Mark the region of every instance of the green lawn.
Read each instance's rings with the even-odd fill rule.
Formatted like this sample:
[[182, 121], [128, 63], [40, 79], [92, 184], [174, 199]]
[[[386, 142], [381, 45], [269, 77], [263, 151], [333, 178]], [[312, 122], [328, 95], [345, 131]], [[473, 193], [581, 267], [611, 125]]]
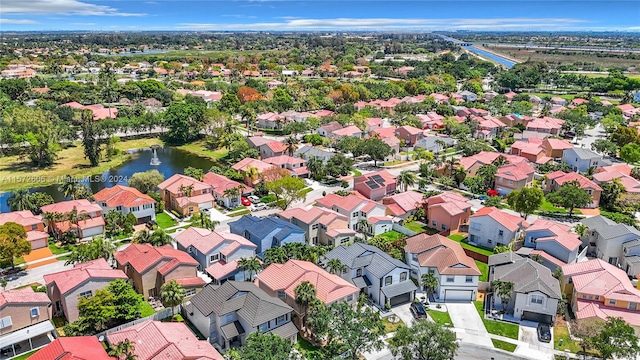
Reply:
[[481, 262], [477, 260], [474, 260], [479, 269], [482, 274], [479, 279], [479, 281], [488, 281], [488, 265], [485, 263]]
[[449, 236], [449, 238], [460, 243], [463, 248], [471, 250], [477, 253], [489, 256], [493, 255], [493, 251], [488, 249], [481, 248], [467, 243], [466, 241], [466, 237], [460, 234], [454, 234]]
[[352, 173], [354, 177], [361, 176], [362, 174], [359, 170], [355, 169], [352, 169]]
[[173, 233], [180, 229], [186, 229], [192, 226], [191, 224], [187, 225], [186, 225], [171, 229], [166, 231], [166, 233]]
[[314, 189], [311, 187], [307, 187], [303, 189], [302, 188], [301, 193], [303, 195], [305, 195], [312, 191]]
[[476, 306], [477, 310], [481, 317], [487, 331], [492, 334], [508, 337], [514, 339], [518, 340], [518, 333], [519, 329], [518, 325], [513, 324], [501, 321], [489, 320], [484, 318], [483, 303], [482, 301], [474, 301], [474, 305]]
[[141, 309], [141, 316], [142, 318], [155, 314], [155, 311], [148, 302], [144, 301], [142, 304]]
[[304, 359], [313, 360], [322, 360], [323, 358], [319, 347], [313, 345], [309, 342], [300, 336], [297, 336], [297, 343], [294, 347], [300, 352]]
[[228, 213], [227, 216], [234, 217], [241, 216], [246, 214], [250, 214], [251, 210], [245, 207], [245, 209], [231, 213]]
[[39, 350], [34, 350], [20, 355], [16, 357], [12, 358], [12, 360], [25, 360]]
[[442, 325], [447, 324], [451, 325], [452, 327], [452, 321], [448, 312], [443, 312], [443, 311], [427, 309], [428, 314], [434, 321], [435, 322]]
[[176, 225], [177, 223], [172, 217], [167, 214], [163, 212], [163, 213], [156, 214], [156, 222], [160, 228], [165, 229]]
[[[544, 199], [542, 204], [539, 209], [539, 211], [554, 213], [563, 214], [568, 214], [568, 212], [566, 209], [557, 207], [552, 204], [545, 199]], [[581, 213], [578, 209], [574, 209], [574, 214], [581, 214]]]
[[[569, 334], [568, 326], [555, 325], [553, 328], [554, 336], [554, 348], [561, 351], [567, 350], [573, 353], [577, 353], [582, 351], [582, 350], [578, 342], [572, 340]], [[559, 344], [561, 339], [563, 343], [561, 347]]]
[[392, 230], [391, 231], [378, 235], [377, 236], [381, 237], [393, 242], [399, 240], [404, 237], [404, 235], [396, 231]]
[[222, 159], [228, 155], [228, 149], [224, 149], [210, 150], [206, 148], [204, 139], [200, 141], [197, 141], [183, 145], [177, 147], [177, 148], [194, 154], [198, 156], [211, 159], [216, 161]]
[[55, 243], [50, 243], [49, 242], [48, 247], [53, 254], [56, 255], [63, 254], [71, 251], [71, 247], [67, 246], [58, 247]]
[[404, 227], [417, 233], [420, 233], [425, 231], [426, 229], [427, 228], [414, 221], [410, 221], [412, 222], [408, 222], [403, 225]]
[[504, 341], [496, 339], [491, 339], [493, 344], [495, 348], [501, 349], [510, 352], [514, 352], [517, 346], [516, 344], [511, 343]]
[[390, 322], [388, 317], [383, 318], [383, 322], [385, 327], [385, 331], [386, 333], [390, 333], [395, 332], [400, 325], [405, 325], [403, 321], [401, 320], [396, 316], [396, 322]]

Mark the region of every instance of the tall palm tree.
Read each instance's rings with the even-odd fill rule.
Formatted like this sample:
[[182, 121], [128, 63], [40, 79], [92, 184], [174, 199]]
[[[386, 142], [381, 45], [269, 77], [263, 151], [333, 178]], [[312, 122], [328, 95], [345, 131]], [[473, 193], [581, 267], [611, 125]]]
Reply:
[[[513, 286], [514, 286], [513, 282], [508, 281], [493, 280], [490, 285], [494, 292], [494, 294], [500, 297], [502, 305], [503, 310], [506, 310], [506, 306], [512, 298], [513, 294]], [[493, 298], [495, 302], [495, 295]]]
[[448, 173], [450, 176], [453, 172], [454, 167], [460, 164], [460, 161], [452, 155], [451, 158], [450, 158], [444, 162], [447, 165], [448, 169]]
[[183, 286], [175, 280], [172, 280], [167, 283], [161, 286], [160, 292], [160, 296], [162, 303], [172, 309], [172, 316], [173, 314], [173, 308], [181, 304], [185, 296], [185, 292]]
[[332, 258], [327, 262], [326, 267], [329, 271], [330, 273], [338, 275], [347, 267], [337, 258]]
[[66, 175], [63, 181], [58, 187], [58, 191], [62, 192], [65, 198], [73, 198], [78, 191], [78, 186], [79, 184], [77, 180], [68, 175]]
[[462, 182], [463, 182], [467, 175], [466, 171], [463, 166], [458, 166], [454, 171], [452, 175], [452, 176], [458, 187], [459, 187]]
[[199, 224], [199, 227], [213, 231], [214, 231], [217, 225], [219, 225], [219, 221], [212, 220], [208, 213], [202, 212], [198, 212], [194, 217], [194, 222]]
[[115, 345], [112, 344], [109, 346], [108, 355], [116, 357], [119, 360], [133, 360], [137, 359], [137, 355], [134, 354], [135, 348], [134, 344], [131, 340], [127, 339]]
[[7, 201], [9, 206], [12, 211], [18, 211], [29, 210], [33, 209], [35, 205], [32, 200], [33, 199], [30, 193], [27, 189], [20, 189], [12, 192]]
[[357, 229], [362, 233], [364, 240], [365, 244], [367, 242], [369, 234], [368, 231], [369, 224], [367, 220], [365, 219], [360, 219], [356, 224]]
[[399, 186], [402, 190], [403, 191], [407, 191], [409, 186], [414, 186], [417, 181], [417, 178], [415, 173], [411, 171], [407, 170], [402, 170], [399, 174], [396, 179], [396, 181]]
[[306, 316], [309, 305], [313, 303], [316, 298], [317, 292], [315, 287], [308, 281], [303, 281], [294, 289], [295, 299], [296, 304], [301, 308], [302, 312], [301, 318], [303, 328], [306, 322]]
[[574, 231], [582, 238], [585, 236], [588, 229], [588, 226], [587, 226], [583, 224], [578, 224], [574, 227]]
[[259, 171], [257, 168], [249, 166], [245, 172], [245, 177], [249, 179], [252, 184], [257, 180], [259, 175]]
[[281, 247], [271, 247], [265, 251], [263, 256], [265, 264], [270, 264], [274, 263], [283, 264], [290, 259], [285, 248]]
[[241, 258], [238, 262], [238, 267], [244, 271], [246, 271], [248, 274], [246, 281], [252, 281], [254, 273], [258, 272], [263, 268], [260, 261], [256, 256], [251, 258]]
[[324, 176], [324, 167], [325, 169], [324, 163], [321, 159], [314, 157], [316, 156], [311, 156], [307, 162], [307, 167], [310, 173], [311, 177], [315, 180], [321, 180]]
[[428, 295], [431, 295], [438, 288], [439, 284], [438, 278], [436, 277], [434, 273], [433, 273], [422, 274], [421, 279], [423, 288], [426, 290]]
[[293, 156], [297, 148], [298, 143], [298, 139], [294, 136], [288, 136], [285, 141], [286, 149], [287, 153], [289, 156]]
[[491, 163], [497, 167], [499, 167], [504, 165], [507, 163], [507, 159], [502, 155], [499, 156]]

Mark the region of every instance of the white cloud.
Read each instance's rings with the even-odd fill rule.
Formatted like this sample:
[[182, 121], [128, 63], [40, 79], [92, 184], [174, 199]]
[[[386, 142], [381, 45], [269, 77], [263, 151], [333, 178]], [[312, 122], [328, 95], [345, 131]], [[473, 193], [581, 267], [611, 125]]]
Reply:
[[252, 16], [240, 14], [224, 14], [219, 16], [222, 16], [220, 17], [235, 18], [244, 18], [251, 19], [256, 18], [256, 16]]
[[39, 22], [33, 21], [35, 20], [21, 19], [6, 19], [0, 18], [0, 24], [22, 25], [29, 25], [36, 24]]
[[84, 16], [121, 16], [125, 17], [138, 16], [144, 16], [147, 14], [135, 13], [129, 13], [121, 12], [117, 9], [109, 6], [92, 4], [76, 0], [2, 0], [2, 13], [45, 14], [83, 15]]
[[93, 26], [97, 25], [96, 23], [88, 22], [74, 22], [69, 24], [79, 26]]

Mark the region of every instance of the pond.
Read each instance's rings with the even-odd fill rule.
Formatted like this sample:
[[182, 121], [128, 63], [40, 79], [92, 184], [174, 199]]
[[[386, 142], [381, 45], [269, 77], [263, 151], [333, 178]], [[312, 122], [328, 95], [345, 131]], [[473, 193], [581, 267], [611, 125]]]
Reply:
[[[90, 186], [91, 190], [95, 193], [106, 187], [110, 187], [116, 184], [127, 185], [129, 179], [135, 172], [143, 172], [152, 169], [156, 169], [165, 176], [165, 179], [177, 173], [182, 173], [186, 167], [202, 168], [205, 172], [217, 163], [210, 159], [200, 157], [179, 149], [168, 147], [157, 149], [157, 155], [160, 165], [151, 165], [151, 161], [153, 157], [153, 151], [150, 149], [145, 149], [141, 151], [136, 151], [131, 154], [131, 159], [117, 167], [98, 175], [83, 179], [82, 182]], [[28, 190], [34, 192], [44, 192], [51, 195], [56, 202], [65, 200], [64, 195], [57, 190], [58, 185], [49, 185], [51, 186], [35, 187]], [[7, 202], [10, 192], [0, 193], [0, 212], [10, 212]]]

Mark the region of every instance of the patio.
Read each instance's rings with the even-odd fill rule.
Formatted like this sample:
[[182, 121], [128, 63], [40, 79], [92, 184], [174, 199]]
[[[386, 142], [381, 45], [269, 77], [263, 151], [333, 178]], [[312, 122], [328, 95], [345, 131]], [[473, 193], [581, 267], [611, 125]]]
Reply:
[[164, 310], [165, 308], [160, 299], [157, 299], [153, 297], [149, 297], [148, 303], [149, 303], [156, 313], [157, 312]]

